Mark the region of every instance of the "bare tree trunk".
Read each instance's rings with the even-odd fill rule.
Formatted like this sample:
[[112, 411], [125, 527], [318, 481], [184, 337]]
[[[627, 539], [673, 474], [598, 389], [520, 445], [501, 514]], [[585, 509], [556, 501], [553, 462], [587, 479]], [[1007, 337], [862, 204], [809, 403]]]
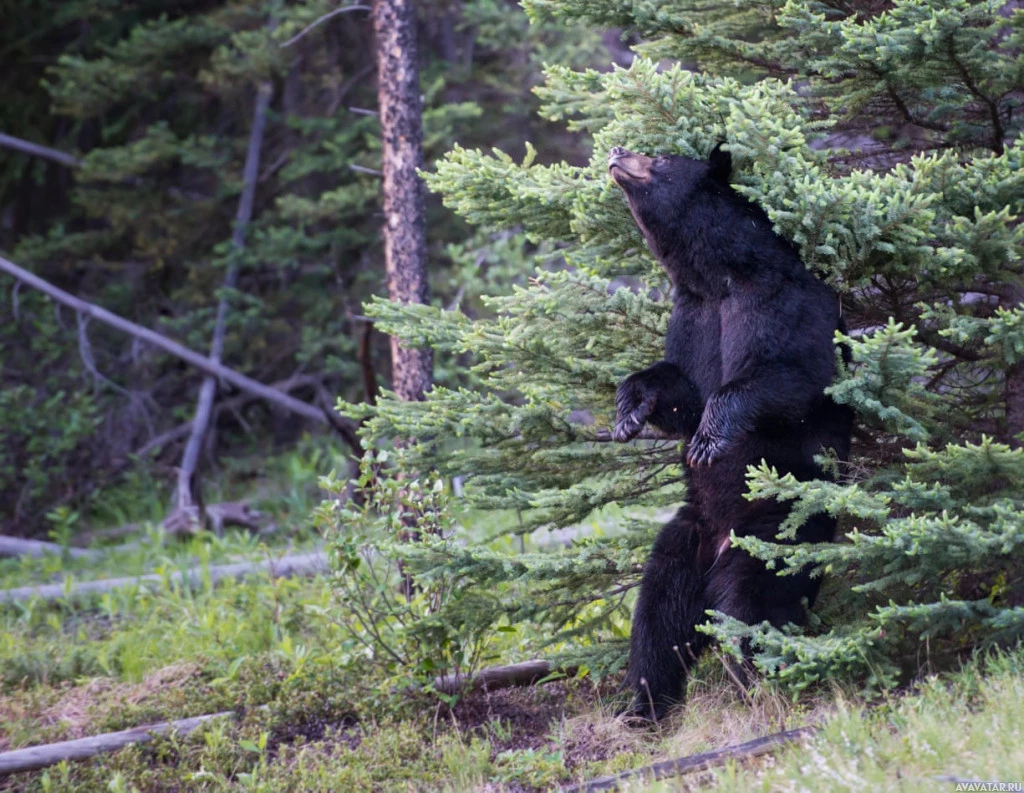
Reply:
[[0, 754], [0, 778], [13, 774], [41, 769], [61, 762], [87, 759], [106, 752], [112, 752], [134, 743], [145, 742], [156, 736], [173, 733], [180, 737], [186, 736], [206, 722], [235, 715], [233, 710], [174, 721], [153, 724], [123, 731], [45, 745], [29, 747]]
[[11, 537], [0, 535], [0, 557], [19, 556], [41, 557], [50, 554], [59, 556], [66, 552], [72, 558], [95, 558], [100, 555], [95, 551], [78, 548], [66, 548], [60, 545], [49, 542]]
[[[416, 303], [425, 304], [429, 301], [424, 210], [424, 186], [417, 172], [423, 165], [422, 142], [422, 105], [419, 83], [416, 38], [416, 16], [413, 0], [373, 0], [373, 14], [378, 86], [378, 104], [382, 141], [383, 197], [385, 222], [383, 232], [389, 299], [403, 304]], [[392, 388], [400, 399], [411, 401], [422, 400], [432, 381], [432, 350], [405, 348], [397, 336], [391, 336]], [[403, 592], [411, 599], [414, 589], [413, 579], [403, 570]], [[410, 518], [405, 539], [417, 539]]]
[[[378, 105], [383, 147], [383, 191], [385, 223], [383, 233], [388, 290], [391, 299], [401, 303], [427, 303], [429, 298], [427, 273], [423, 183], [417, 172], [423, 165], [421, 116], [422, 112], [417, 60], [415, 7], [412, 0], [374, 0], [373, 15], [378, 77]], [[407, 349], [397, 337], [391, 337], [392, 388], [404, 400], [420, 400], [432, 384], [432, 351], [428, 349]]]
[[[176, 507], [164, 523], [179, 524], [181, 529], [190, 529], [202, 525], [204, 518], [202, 505], [198, 500], [195, 486], [200, 454], [207, 435], [217, 383], [215, 377], [209, 375], [203, 380], [189, 438], [178, 473]], [[232, 250], [237, 255], [244, 249], [246, 229], [251, 219], [267, 112], [272, 92], [272, 85], [265, 81], [258, 90], [244, 170], [243, 188], [238, 207], [232, 240]], [[219, 364], [222, 358], [228, 308], [228, 294], [237, 285], [238, 265], [232, 260], [227, 269], [223, 284], [223, 290], [218, 305], [209, 359]]]

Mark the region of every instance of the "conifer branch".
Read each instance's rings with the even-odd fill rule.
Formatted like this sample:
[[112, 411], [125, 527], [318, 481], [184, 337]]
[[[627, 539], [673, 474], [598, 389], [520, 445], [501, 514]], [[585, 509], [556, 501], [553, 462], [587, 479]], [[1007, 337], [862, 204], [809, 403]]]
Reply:
[[1005, 134], [998, 107], [994, 99], [985, 94], [970, 74], [966, 66], [959, 57], [956, 52], [954, 39], [952, 34], [947, 41], [948, 53], [950, 60], [956, 68], [965, 86], [972, 95], [987, 107], [992, 125], [992, 141], [991, 148], [998, 155], [1002, 155], [1004, 151], [1003, 139]]

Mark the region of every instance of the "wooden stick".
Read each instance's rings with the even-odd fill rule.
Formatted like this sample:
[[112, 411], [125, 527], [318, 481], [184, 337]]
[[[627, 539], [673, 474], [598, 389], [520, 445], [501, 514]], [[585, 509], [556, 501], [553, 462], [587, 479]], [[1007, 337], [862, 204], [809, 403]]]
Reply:
[[233, 715], [233, 710], [179, 720], [158, 723], [127, 730], [74, 740], [26, 748], [0, 754], [0, 777], [16, 773], [37, 770], [67, 760], [83, 760], [99, 754], [114, 751], [133, 743], [149, 741], [154, 737], [172, 732], [180, 736], [187, 735], [205, 722]]
[[623, 782], [640, 777], [648, 779], [658, 780], [706, 770], [723, 764], [730, 759], [744, 759], [756, 757], [769, 753], [780, 747], [811, 736], [816, 732], [816, 728], [805, 727], [776, 733], [741, 744], [730, 746], [723, 749], [669, 760], [614, 775], [598, 778], [564, 789], [564, 793], [589, 793], [593, 791], [612, 790], [619, 788]]
[[[267, 574], [272, 578], [310, 576], [328, 570], [327, 560], [323, 551], [282, 557], [275, 560], [248, 562], [198, 568], [170, 573], [166, 578], [171, 583], [183, 583], [190, 587], [200, 587], [208, 577], [212, 586], [223, 580], [242, 578], [250, 575]], [[148, 574], [139, 576], [83, 582], [30, 586], [0, 590], [0, 604], [21, 602], [37, 598], [47, 601], [62, 599], [75, 599], [91, 595], [104, 594], [121, 588], [163, 583], [165, 576], [158, 574]]]
[[6, 556], [10, 557], [23, 556], [41, 557], [47, 555], [61, 555], [66, 552], [73, 558], [97, 558], [100, 554], [96, 551], [78, 548], [65, 547], [54, 543], [29, 539], [17, 538], [0, 535], [0, 556]]
[[154, 331], [138, 325], [64, 291], [0, 256], [0, 270], [50, 297], [56, 301], [105, 324], [150, 344], [206, 373], [219, 377], [243, 391], [280, 406], [292, 412], [320, 423], [330, 423], [321, 409], [290, 396], [228, 368]]
[[357, 11], [368, 11], [372, 10], [370, 7], [356, 4], [338, 8], [331, 11], [323, 15], [307, 26], [297, 34], [286, 41], [280, 44], [281, 49], [287, 47], [299, 40], [308, 32], [319, 25], [339, 14]]

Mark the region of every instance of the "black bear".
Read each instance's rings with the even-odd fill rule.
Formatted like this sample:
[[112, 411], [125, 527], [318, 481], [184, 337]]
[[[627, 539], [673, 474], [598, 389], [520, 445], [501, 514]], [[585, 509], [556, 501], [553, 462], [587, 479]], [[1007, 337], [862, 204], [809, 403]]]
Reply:
[[[709, 640], [694, 627], [708, 620], [705, 611], [712, 608], [751, 624], [766, 620], [776, 626], [804, 621], [803, 598], [813, 604], [820, 582], [808, 574], [780, 577], [743, 551], [730, 547], [730, 532], [773, 540], [790, 507], [776, 501], [744, 499], [746, 467], [763, 462], [802, 481], [827, 476], [813, 458], [831, 449], [841, 461], [848, 458], [853, 415], [823, 393], [836, 373], [834, 331], [843, 328], [837, 295], [803, 265], [795, 246], [775, 233], [765, 212], [730, 187], [731, 157], [718, 146], [706, 162], [673, 155], [647, 157], [616, 146], [609, 154], [609, 174], [624, 192], [633, 217], [673, 284], [674, 303], [667, 333], [665, 359], [626, 378], [617, 389], [614, 440], [624, 442], [636, 436], [647, 422], [665, 432], [686, 437], [687, 502], [660, 532], [644, 568], [633, 623], [627, 680], [635, 695], [633, 713], [658, 720], [685, 695], [686, 674]], [[798, 531], [798, 542], [832, 541], [836, 521], [823, 513], [813, 517]]]

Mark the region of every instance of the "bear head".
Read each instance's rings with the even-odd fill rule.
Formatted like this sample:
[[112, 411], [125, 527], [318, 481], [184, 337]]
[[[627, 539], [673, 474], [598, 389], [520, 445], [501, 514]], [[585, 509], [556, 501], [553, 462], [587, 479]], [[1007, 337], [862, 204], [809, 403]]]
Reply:
[[645, 156], [617, 146], [611, 149], [608, 158], [609, 175], [623, 191], [632, 214], [653, 253], [665, 267], [673, 281], [686, 280], [681, 272], [690, 270], [694, 262], [682, 262], [680, 258], [690, 259], [704, 243], [712, 243], [716, 248], [725, 241], [707, 239], [708, 234], [716, 234], [722, 226], [720, 213], [713, 210], [724, 200], [741, 206], [748, 203], [735, 194], [729, 184], [732, 166], [730, 153], [722, 150], [719, 143], [706, 161], [675, 155]]

